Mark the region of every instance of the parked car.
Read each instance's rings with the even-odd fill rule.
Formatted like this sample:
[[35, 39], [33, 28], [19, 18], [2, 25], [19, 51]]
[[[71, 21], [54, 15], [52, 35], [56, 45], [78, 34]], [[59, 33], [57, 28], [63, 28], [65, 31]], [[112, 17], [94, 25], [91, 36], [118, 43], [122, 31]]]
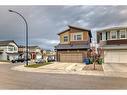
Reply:
[[48, 62], [52, 62], [56, 60], [52, 57], [48, 57], [47, 60]]
[[40, 58], [38, 59], [37, 60], [36, 58], [35, 63], [45, 63], [46, 61], [44, 59]]
[[[21, 62], [25, 62], [26, 60], [25, 58], [18, 58], [11, 61], [13, 63]], [[31, 60], [29, 59], [28, 59], [29, 62]]]

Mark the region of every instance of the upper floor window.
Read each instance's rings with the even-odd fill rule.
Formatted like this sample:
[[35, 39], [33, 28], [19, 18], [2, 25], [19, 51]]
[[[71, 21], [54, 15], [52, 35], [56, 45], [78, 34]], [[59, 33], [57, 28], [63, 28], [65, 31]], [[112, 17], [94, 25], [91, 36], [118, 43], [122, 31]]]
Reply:
[[117, 31], [115, 30], [113, 31], [111, 31], [111, 39], [116, 39], [117, 37]]
[[110, 38], [110, 32], [107, 32], [107, 40], [111, 39]]
[[13, 51], [14, 49], [14, 47], [10, 46], [8, 47], [8, 51]]
[[68, 42], [68, 36], [64, 36], [64, 42]]
[[120, 30], [120, 39], [125, 39], [126, 37], [126, 31], [124, 30]]
[[81, 41], [83, 39], [82, 36], [83, 38], [82, 33], [76, 33], [74, 34], [73, 35], [71, 39], [74, 41]]
[[17, 51], [17, 49], [18, 48], [14, 47], [14, 51]]
[[82, 35], [80, 34], [81, 35], [77, 35], [77, 40], [82, 40]]

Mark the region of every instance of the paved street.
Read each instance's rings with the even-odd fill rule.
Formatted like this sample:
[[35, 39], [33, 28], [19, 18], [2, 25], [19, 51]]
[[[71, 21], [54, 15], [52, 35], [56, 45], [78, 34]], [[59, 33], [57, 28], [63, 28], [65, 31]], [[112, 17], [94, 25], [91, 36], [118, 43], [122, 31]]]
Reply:
[[79, 75], [72, 75], [58, 74], [54, 74], [36, 73], [25, 72], [15, 71], [11, 70], [11, 67], [16, 66], [13, 64], [0, 64], [0, 89], [127, 89], [127, 78], [108, 77], [97, 76]]

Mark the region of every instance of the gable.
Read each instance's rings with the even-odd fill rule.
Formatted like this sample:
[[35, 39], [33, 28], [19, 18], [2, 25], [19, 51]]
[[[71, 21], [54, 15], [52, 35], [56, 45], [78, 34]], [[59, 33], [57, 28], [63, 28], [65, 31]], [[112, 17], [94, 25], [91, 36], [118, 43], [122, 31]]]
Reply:
[[82, 32], [87, 32], [83, 34], [89, 34], [86, 36], [90, 36], [88, 37], [92, 38], [92, 35], [90, 30], [77, 27], [71, 26], [69, 24], [68, 28], [69, 26], [69, 29], [67, 29], [62, 32], [58, 33], [58, 35], [59, 35], [63, 34], [67, 32], [71, 33]]

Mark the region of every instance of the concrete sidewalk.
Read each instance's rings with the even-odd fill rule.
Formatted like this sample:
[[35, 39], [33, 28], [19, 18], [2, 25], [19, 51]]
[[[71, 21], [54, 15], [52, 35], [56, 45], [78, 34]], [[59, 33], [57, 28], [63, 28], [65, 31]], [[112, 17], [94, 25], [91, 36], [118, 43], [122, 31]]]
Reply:
[[63, 63], [55, 62], [55, 63], [43, 66], [36, 68], [32, 68], [24, 67], [24, 65], [16, 66], [10, 69], [19, 71], [32, 72], [47, 73], [51, 73], [66, 74], [71, 74], [86, 75], [96, 75], [103, 76], [104, 74], [104, 72], [102, 71], [91, 71], [83, 70], [83, 69], [86, 65], [85, 64], [75, 63]]
[[9, 62], [0, 62], [0, 64], [12, 64]]
[[122, 77], [127, 78], [127, 74], [126, 72], [122, 72], [106, 71], [98, 71], [94, 70], [96, 71], [92, 70], [83, 70], [84, 66], [85, 66], [87, 65], [76, 63], [59, 63], [55, 62], [55, 63], [49, 65], [38, 67], [40, 68], [32, 68], [24, 67], [24, 65], [16, 66], [10, 69], [14, 70], [27, 72], [31, 72], [46, 73], [51, 73], [66, 74], [72, 74], [85, 75], [89, 75], [100, 76], [115, 77]]

